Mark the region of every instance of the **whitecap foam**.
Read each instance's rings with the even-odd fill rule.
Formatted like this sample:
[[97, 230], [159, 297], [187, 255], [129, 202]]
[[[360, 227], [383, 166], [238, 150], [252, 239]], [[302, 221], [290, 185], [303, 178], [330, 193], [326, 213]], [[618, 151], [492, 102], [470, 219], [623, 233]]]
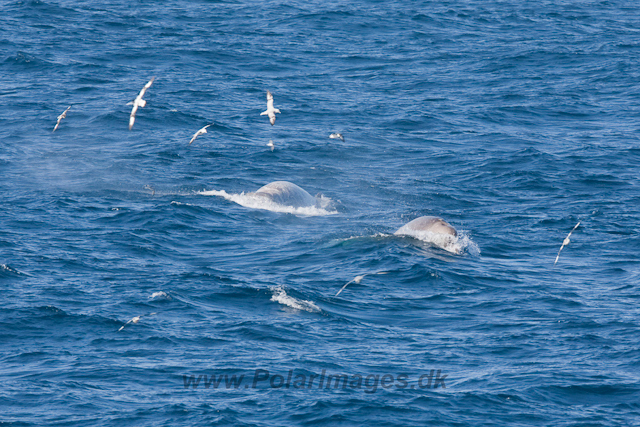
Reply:
[[5, 264], [0, 264], [0, 269], [16, 274], [21, 275], [25, 274], [26, 276], [26, 273], [23, 273]]
[[322, 310], [311, 301], [305, 300], [300, 300], [293, 297], [289, 296], [283, 288], [279, 287], [273, 289], [273, 295], [271, 301], [280, 303], [281, 304], [298, 310], [302, 310], [310, 312], [319, 312]]
[[153, 292], [149, 297], [151, 299], [168, 299], [170, 298], [168, 294], [163, 291]]
[[176, 206], [194, 206], [188, 203], [181, 202], [175, 201], [171, 201], [171, 203], [169, 204]]
[[322, 195], [316, 196], [316, 206], [296, 207], [279, 204], [267, 198], [251, 193], [230, 194], [223, 190], [205, 190], [198, 193], [199, 194], [209, 196], [217, 196], [236, 203], [242, 206], [254, 209], [259, 209], [305, 216], [324, 216], [337, 214], [337, 211], [331, 210], [332, 200]]

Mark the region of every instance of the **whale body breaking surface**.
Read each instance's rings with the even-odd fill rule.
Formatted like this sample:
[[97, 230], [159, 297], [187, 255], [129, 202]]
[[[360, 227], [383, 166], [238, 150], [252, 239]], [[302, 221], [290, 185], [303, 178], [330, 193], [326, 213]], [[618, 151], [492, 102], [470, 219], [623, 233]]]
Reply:
[[267, 198], [275, 203], [286, 206], [296, 207], [294, 208], [316, 206], [317, 200], [306, 191], [300, 187], [288, 181], [275, 181], [264, 186], [257, 190], [254, 195]]
[[424, 231], [442, 234], [447, 234], [457, 238], [457, 230], [441, 218], [433, 216], [422, 216], [411, 221], [396, 231], [394, 234], [399, 235], [410, 235], [411, 232], [417, 232]]
[[337, 214], [337, 211], [333, 207], [333, 201], [330, 199], [321, 195], [314, 197], [300, 187], [288, 181], [274, 181], [260, 188], [254, 192], [235, 194], [230, 194], [223, 190], [210, 190], [199, 192], [200, 194], [218, 196], [234, 202], [242, 206], [252, 208], [305, 216], [321, 216]]
[[441, 218], [433, 216], [422, 216], [411, 221], [400, 228], [394, 233], [395, 235], [412, 237], [435, 245], [449, 252], [460, 254], [462, 249], [458, 242], [458, 233], [454, 227]]

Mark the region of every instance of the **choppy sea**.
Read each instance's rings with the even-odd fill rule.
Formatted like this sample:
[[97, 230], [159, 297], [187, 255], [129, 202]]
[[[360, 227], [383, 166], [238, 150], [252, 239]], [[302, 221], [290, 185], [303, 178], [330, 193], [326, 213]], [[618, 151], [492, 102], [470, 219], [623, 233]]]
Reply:
[[[630, 1], [292, 1], [42, 1], [0, 1], [0, 426], [137, 426], [218, 425], [533, 426], [640, 425], [640, 5]], [[441, 217], [458, 230], [457, 251], [446, 250], [436, 240], [393, 235], [405, 223], [424, 215]], [[291, 181], [318, 199], [316, 207], [302, 208], [258, 200], [252, 193], [272, 181]], [[153, 76], [132, 130], [128, 130], [130, 103]], [[263, 115], [269, 89], [280, 112], [273, 127]], [[207, 132], [188, 145], [195, 131], [212, 122]], [[579, 221], [557, 260], [563, 240]], [[54, 133], [58, 116], [72, 106]], [[338, 131], [345, 140], [328, 138]]]

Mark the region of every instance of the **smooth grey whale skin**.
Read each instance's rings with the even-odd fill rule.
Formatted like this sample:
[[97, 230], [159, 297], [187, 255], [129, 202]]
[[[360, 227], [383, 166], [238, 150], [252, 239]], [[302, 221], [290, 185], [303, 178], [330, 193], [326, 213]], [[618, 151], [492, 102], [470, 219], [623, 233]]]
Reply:
[[295, 207], [312, 207], [316, 206], [316, 198], [312, 196], [306, 191], [300, 187], [288, 181], [275, 181], [263, 186], [254, 193], [257, 196], [261, 196], [267, 198], [276, 203], [281, 205]]
[[424, 231], [441, 234], [447, 234], [457, 238], [457, 232], [454, 227], [453, 227], [441, 218], [432, 216], [422, 216], [411, 221], [396, 231], [394, 234], [399, 235], [407, 234], [410, 231]]

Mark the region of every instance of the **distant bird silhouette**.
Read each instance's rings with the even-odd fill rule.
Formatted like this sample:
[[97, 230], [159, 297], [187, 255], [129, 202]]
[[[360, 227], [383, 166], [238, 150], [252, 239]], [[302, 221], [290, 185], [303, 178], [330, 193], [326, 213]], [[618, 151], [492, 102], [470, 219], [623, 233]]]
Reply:
[[133, 105], [129, 121], [129, 130], [131, 130], [133, 126], [135, 121], [135, 117], [138, 109], [146, 106], [146, 100], [142, 99], [146, 92], [150, 87], [155, 79], [153, 76], [150, 81], [144, 86], [138, 95], [133, 102], [126, 105]]
[[152, 192], [151, 195], [154, 196], [155, 194], [155, 189], [150, 185], [146, 185], [142, 187], [144, 188], [142, 189], [144, 189], [148, 190]]
[[52, 132], [55, 132], [59, 126], [62, 119], [66, 118], [66, 115], [69, 110], [70, 110], [71, 106], [69, 106], [62, 114], [57, 117], [57, 122]]
[[330, 134], [329, 138], [334, 139], [340, 139], [344, 142], [345, 140], [342, 134], [338, 133], [333, 133], [331, 134]]
[[271, 151], [274, 151], [275, 146], [272, 140], [269, 140], [269, 143], [266, 145], [269, 146], [271, 149]]
[[388, 274], [388, 272], [382, 271], [384, 272], [367, 273], [357, 276], [353, 279], [347, 283], [337, 292], [336, 296], [338, 296], [350, 283], [360, 284], [363, 278], [368, 275], [384, 274]]
[[134, 317], [124, 324], [118, 331], [118, 332], [122, 331], [125, 327], [127, 325], [130, 323], [131, 323], [135, 324], [139, 322], [142, 317], [145, 317], [157, 314], [154, 312], [155, 313], [151, 313], [139, 316]]
[[555, 260], [554, 265], [555, 266], [558, 261], [560, 254], [560, 253], [564, 247], [570, 243], [570, 237], [573, 232], [580, 225], [581, 221], [579, 221], [574, 227], [564, 240], [558, 252], [557, 256]]
[[275, 123], [276, 119], [275, 113], [281, 113], [279, 109], [275, 109], [273, 106], [273, 96], [270, 91], [267, 91], [267, 110], [261, 113], [260, 115], [266, 115], [269, 117], [272, 127]]
[[205, 126], [196, 132], [191, 139], [189, 143], [189, 145], [198, 137], [208, 132], [205, 130], [213, 124], [213, 123], [210, 124]]

